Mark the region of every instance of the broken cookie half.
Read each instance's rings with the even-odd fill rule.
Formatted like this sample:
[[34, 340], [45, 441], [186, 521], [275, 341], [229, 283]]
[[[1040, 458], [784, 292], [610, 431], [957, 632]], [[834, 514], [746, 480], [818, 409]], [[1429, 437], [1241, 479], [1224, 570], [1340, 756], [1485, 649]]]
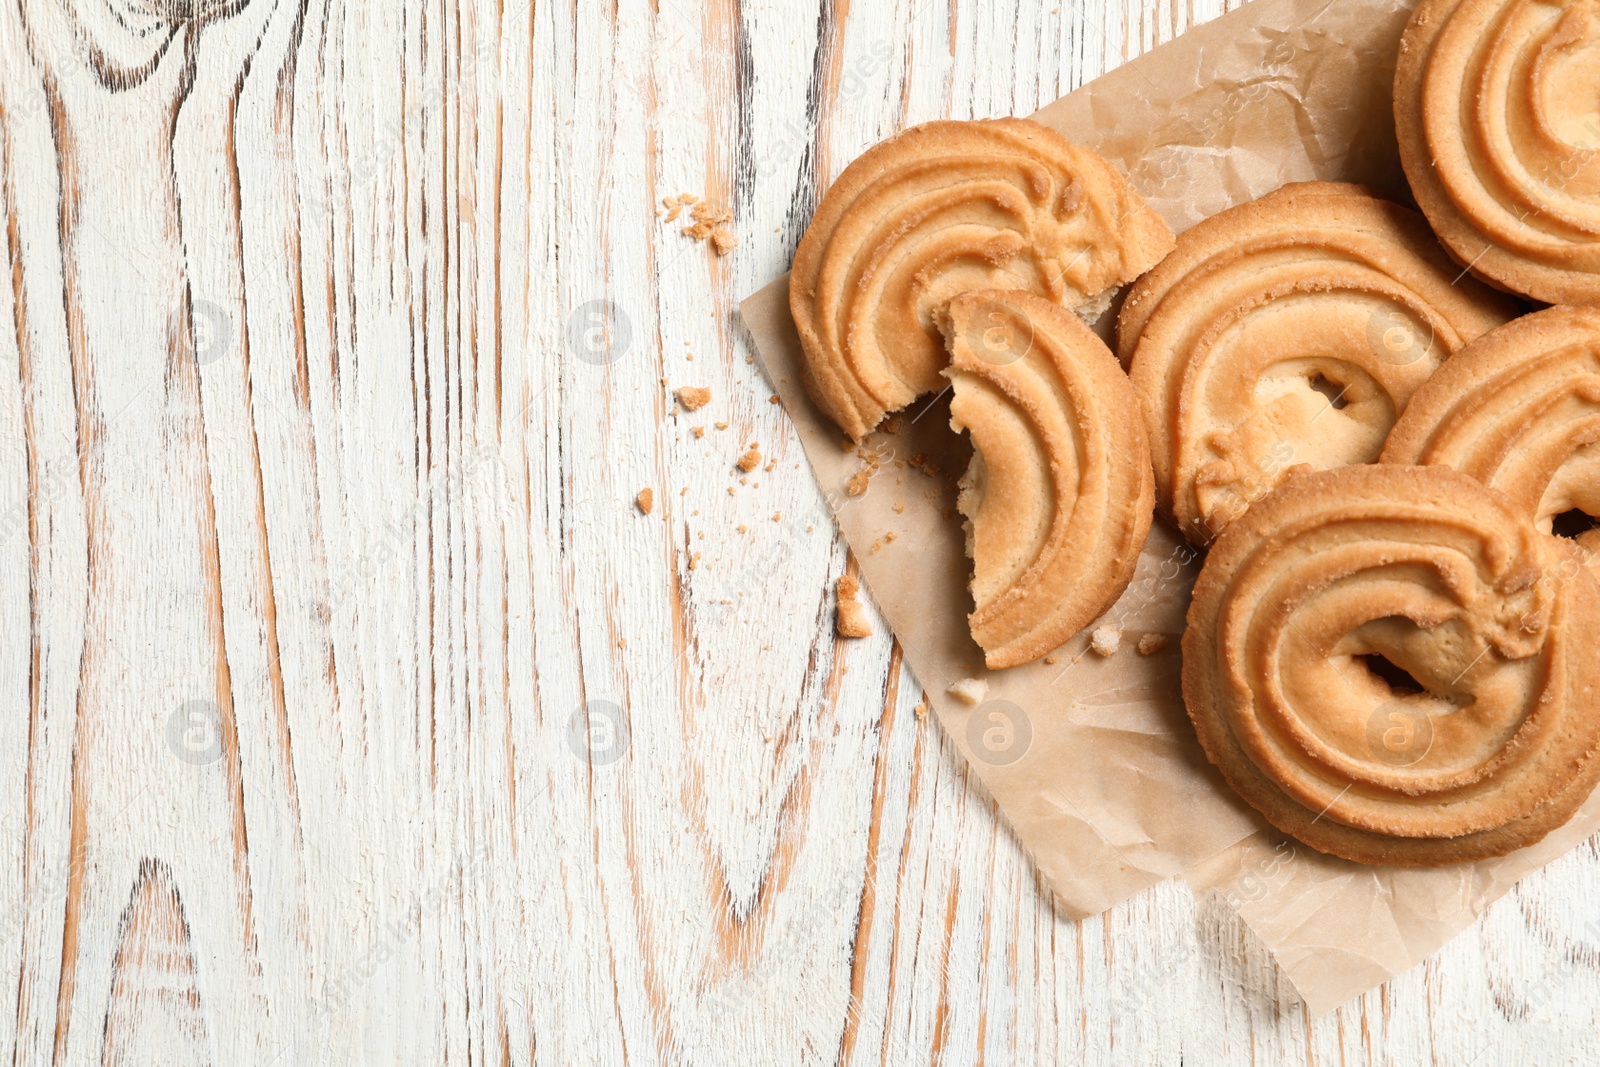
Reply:
[[1149, 448], [1136, 394], [1113, 354], [1083, 322], [1054, 302], [1021, 291], [983, 290], [956, 295], [939, 321], [950, 356], [951, 428], [969, 433], [975, 451], [958, 499], [973, 565], [971, 631], [991, 670], [1016, 666], [1044, 656], [1104, 613], [1128, 586], [1151, 526], [1154, 490]]

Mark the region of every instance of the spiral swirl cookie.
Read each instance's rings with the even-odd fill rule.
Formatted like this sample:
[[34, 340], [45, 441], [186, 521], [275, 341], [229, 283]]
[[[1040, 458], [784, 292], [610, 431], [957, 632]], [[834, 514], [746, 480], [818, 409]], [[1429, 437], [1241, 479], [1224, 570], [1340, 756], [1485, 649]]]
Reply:
[[1592, 529], [1592, 517], [1600, 517], [1600, 308], [1556, 307], [1515, 320], [1470, 343], [1414, 394], [1410, 405], [1393, 430], [1381, 459], [1388, 463], [1449, 465], [1506, 494], [1520, 511], [1546, 532], [1572, 533], [1594, 566], [1600, 565], [1600, 530]]
[[991, 669], [1010, 667], [1037, 659], [1073, 636], [1114, 604], [1131, 579], [1152, 522], [1153, 489], [1148, 450], [1132, 387], [1106, 345], [1080, 320], [1051, 301], [1020, 291], [989, 290], [957, 295], [941, 320], [950, 352], [951, 426], [969, 432], [975, 452], [958, 497], [973, 564], [971, 630]]
[[1160, 507], [1193, 543], [1202, 546], [1299, 465], [1322, 469], [1377, 460], [1392, 425], [1415, 389], [1458, 347], [1511, 317], [1515, 309], [1507, 299], [1461, 275], [1438, 246], [1421, 215], [1344, 183], [1299, 183], [1211, 217], [1180, 236], [1175, 251], [1133, 287], [1119, 317], [1119, 349], [1145, 406]]
[[957, 292], [988, 288], [1023, 289], [1087, 312], [1113, 288], [1131, 280], [1165, 256], [1174, 241], [1168, 228], [1107, 162], [1039, 124], [1017, 118], [988, 121], [941, 121], [915, 127], [876, 146], [850, 165], [826, 193], [796, 254], [790, 284], [791, 307], [803, 348], [805, 385], [820, 409], [856, 440], [872, 429], [884, 415], [943, 385], [939, 376], [947, 361], [934, 317]]
[[1571, 817], [1600, 776], [1600, 716], [1593, 711], [1600, 688], [1600, 661], [1590, 647], [1600, 622], [1600, 588], [1568, 543], [1540, 535], [1500, 494], [1449, 468], [1369, 465], [1295, 475], [1220, 534], [1196, 583], [1183, 644], [1183, 695], [1204, 749], [1234, 789], [1275, 826], [1322, 851], [1365, 863], [1427, 866], [1497, 856], [1536, 841]]
[[1600, 95], [1600, 8], [1591, 0], [1421, 0], [1403, 35], [1395, 82], [1395, 114], [1401, 160], [1418, 203], [1452, 253], [1476, 273], [1504, 287], [1549, 303], [1600, 304]]

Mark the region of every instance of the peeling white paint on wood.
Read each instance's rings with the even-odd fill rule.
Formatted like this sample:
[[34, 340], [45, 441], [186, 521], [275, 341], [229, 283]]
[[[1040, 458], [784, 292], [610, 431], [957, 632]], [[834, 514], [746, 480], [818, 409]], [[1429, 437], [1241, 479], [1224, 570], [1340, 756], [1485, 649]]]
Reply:
[[[753, 365], [734, 305], [785, 267], [823, 184], [870, 143], [932, 117], [1022, 114], [1217, 12], [1218, 5], [1101, 0], [1063, 6], [958, 0], [647, 3], [16, 0], [0, 4], [0, 194], [8, 284], [0, 285], [0, 786], [0, 979], [10, 991], [0, 1039], [13, 1064], [1305, 1062], [1594, 1062], [1600, 982], [1599, 862], [1592, 842], [1528, 880], [1426, 966], [1322, 1020], [1310, 1021], [1261, 949], [1223, 906], [1170, 883], [1080, 925], [1058, 918], [1027, 861], [942, 742], [888, 636], [837, 643], [828, 593], [846, 561], [787, 423]], [[657, 218], [660, 199], [688, 192], [734, 209], [742, 245], [724, 259]], [[710, 387], [711, 404], [687, 414], [670, 393], [684, 384]], [[741, 479], [733, 463], [753, 441], [769, 462]]]

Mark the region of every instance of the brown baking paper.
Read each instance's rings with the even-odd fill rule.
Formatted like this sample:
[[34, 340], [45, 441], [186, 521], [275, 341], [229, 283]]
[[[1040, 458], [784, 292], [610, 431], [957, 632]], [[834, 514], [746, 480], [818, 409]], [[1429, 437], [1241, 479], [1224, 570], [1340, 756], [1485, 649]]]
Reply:
[[[1102, 621], [1122, 631], [1122, 647], [1108, 659], [1090, 651], [1082, 633], [1047, 662], [989, 673], [966, 628], [969, 572], [953, 487], [971, 452], [949, 428], [947, 400], [921, 401], [899, 417], [898, 433], [876, 432], [858, 453], [810, 402], [799, 383], [800, 347], [788, 309], [786, 277], [744, 301], [742, 314], [873, 596], [957, 750], [970, 762], [1070, 915], [1096, 914], [1155, 881], [1181, 873], [1197, 891], [1217, 890], [1264, 942], [1313, 1012], [1321, 1013], [1415, 965], [1463, 929], [1518, 879], [1600, 829], [1600, 793], [1568, 825], [1537, 845], [1498, 860], [1423, 871], [1368, 867], [1324, 856], [1275, 832], [1239, 801], [1205, 760], [1182, 708], [1177, 641], [1198, 563], [1176, 535], [1158, 521], [1129, 590]], [[1257, 0], [1085, 85], [1032, 116], [1116, 162], [1176, 231], [1295, 180], [1357, 180], [1405, 198], [1389, 107], [1397, 44], [1412, 4], [1398, 0]], [[948, 686], [968, 677], [984, 680], [988, 690], [975, 707], [954, 698]], [[1134, 647], [1143, 634], [1168, 635], [1167, 647], [1146, 657]], [[847, 492], [849, 481], [867, 465], [877, 468], [860, 496]]]

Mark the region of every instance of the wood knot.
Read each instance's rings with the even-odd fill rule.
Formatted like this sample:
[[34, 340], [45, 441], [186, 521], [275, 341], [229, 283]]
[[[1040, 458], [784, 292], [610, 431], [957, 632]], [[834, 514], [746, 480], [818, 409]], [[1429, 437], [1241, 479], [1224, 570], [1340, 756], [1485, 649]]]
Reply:
[[[150, 16], [173, 25], [188, 23], [205, 22], [235, 14], [248, 0], [124, 0], [127, 7], [140, 9]], [[113, 3], [114, 8], [123, 4]]]

